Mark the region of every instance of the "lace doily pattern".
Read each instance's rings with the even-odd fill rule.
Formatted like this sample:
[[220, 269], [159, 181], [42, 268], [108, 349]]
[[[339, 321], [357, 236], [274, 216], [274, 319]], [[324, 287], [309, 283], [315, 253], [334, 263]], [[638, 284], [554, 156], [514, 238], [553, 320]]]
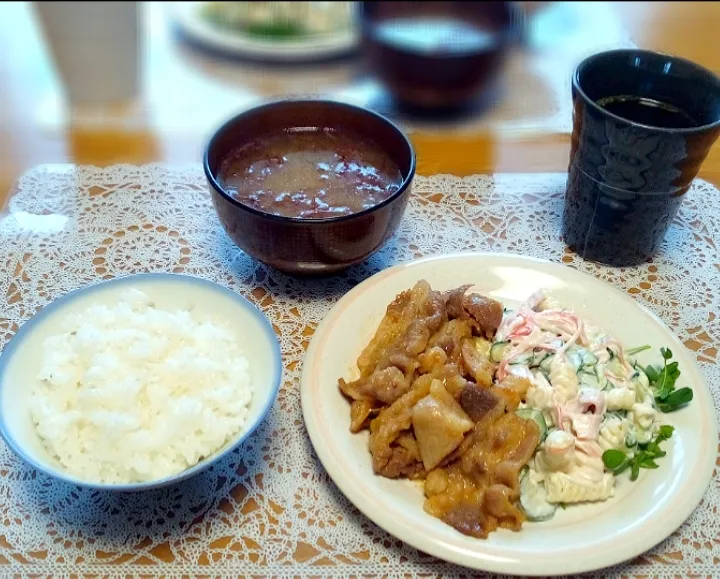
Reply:
[[[564, 247], [559, 233], [565, 175], [553, 174], [477, 176], [462, 178], [445, 175], [417, 177], [412, 199], [398, 234], [371, 260], [329, 279], [296, 279], [266, 268], [236, 249], [217, 223], [200, 167], [170, 167], [158, 164], [139, 167], [121, 165], [109, 168], [43, 166], [24, 174], [0, 224], [0, 347], [40, 308], [68, 291], [108, 278], [142, 271], [177, 272], [208, 278], [241, 293], [259, 306], [277, 327], [287, 369], [279, 400], [266, 422], [244, 446], [215, 468], [171, 488], [135, 494], [106, 493], [81, 489], [55, 482], [25, 465], [0, 442], [0, 575], [83, 576], [216, 575], [339, 576], [380, 574], [385, 576], [476, 575], [419, 552], [394, 539], [361, 515], [336, 489], [315, 457], [302, 423], [299, 395], [299, 378], [303, 355], [315, 327], [342, 293], [383, 268], [418, 257], [460, 251], [500, 251], [546, 258], [586, 271], [619, 286], [659, 314], [694, 353], [713, 390], [716, 409], [720, 406], [720, 371], [717, 366], [720, 337], [720, 191], [702, 180], [695, 183], [655, 259], [639, 267], [614, 269], [583, 262]], [[720, 557], [720, 482], [717, 475], [699, 507], [680, 529], [660, 545], [635, 560], [598, 574], [670, 576], [715, 575]]]

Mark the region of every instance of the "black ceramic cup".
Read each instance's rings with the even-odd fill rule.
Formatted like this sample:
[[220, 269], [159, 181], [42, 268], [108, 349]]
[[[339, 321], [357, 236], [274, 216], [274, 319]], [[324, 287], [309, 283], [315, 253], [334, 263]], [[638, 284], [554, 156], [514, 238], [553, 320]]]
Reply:
[[584, 60], [575, 70], [572, 81], [573, 113], [573, 130], [563, 220], [564, 242], [585, 259], [616, 266], [633, 265], [646, 261], [656, 251], [709, 150], [720, 134], [720, 79], [711, 72], [685, 59], [643, 50], [630, 49], [598, 53]]

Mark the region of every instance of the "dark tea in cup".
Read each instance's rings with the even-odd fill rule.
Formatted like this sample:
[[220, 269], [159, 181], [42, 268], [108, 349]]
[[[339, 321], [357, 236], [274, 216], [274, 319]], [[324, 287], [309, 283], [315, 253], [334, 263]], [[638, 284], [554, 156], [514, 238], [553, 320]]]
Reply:
[[573, 77], [573, 132], [563, 222], [563, 235], [566, 243], [585, 259], [618, 266], [638, 264], [646, 260], [656, 251], [710, 148], [720, 133], [720, 80], [712, 73], [686, 60], [662, 54], [639, 50], [618, 50], [592, 55], [578, 66]]
[[674, 105], [653, 99], [630, 95], [621, 95], [601, 98], [596, 102], [600, 107], [615, 115], [633, 122], [660, 128], [673, 128], [677, 129], [698, 127], [699, 125], [690, 114]]

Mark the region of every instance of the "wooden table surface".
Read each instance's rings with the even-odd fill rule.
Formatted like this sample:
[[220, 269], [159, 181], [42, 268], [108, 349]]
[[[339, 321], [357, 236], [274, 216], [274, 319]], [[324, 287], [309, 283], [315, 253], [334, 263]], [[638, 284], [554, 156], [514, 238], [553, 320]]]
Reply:
[[[186, 45], [172, 33], [162, 6], [154, 3], [145, 4], [143, 65], [144, 85], [137, 103], [122, 110], [78, 111], [69, 116], [63, 112], [61, 86], [29, 3], [1, 3], [0, 12], [0, 202], [5, 201], [13, 182], [23, 171], [39, 163], [64, 162], [101, 165], [163, 161], [175, 163], [198, 163], [206, 137], [221, 120], [264, 97], [286, 94], [324, 93], [371, 105], [378, 97], [373, 81], [362, 76], [358, 60], [290, 70], [276, 67], [269, 69], [210, 56]], [[635, 3], [546, 3], [535, 15], [531, 46], [512, 55], [505, 71], [503, 96], [491, 110], [450, 126], [415, 123], [412, 138], [418, 151], [420, 174], [445, 172], [459, 175], [500, 172], [561, 171], [566, 170], [570, 121], [569, 73], [584, 55], [606, 48], [631, 45], [678, 54], [720, 73], [720, 51], [716, 50], [714, 31], [720, 18], [720, 3]], [[716, 146], [703, 166], [701, 176], [720, 185], [720, 147]]]

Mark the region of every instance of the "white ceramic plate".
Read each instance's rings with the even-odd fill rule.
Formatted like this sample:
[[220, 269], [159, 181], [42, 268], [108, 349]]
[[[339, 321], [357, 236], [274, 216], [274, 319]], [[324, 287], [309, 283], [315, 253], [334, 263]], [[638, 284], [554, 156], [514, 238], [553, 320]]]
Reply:
[[170, 8], [173, 19], [183, 33], [196, 42], [207, 47], [233, 56], [282, 62], [305, 62], [332, 58], [349, 53], [357, 47], [359, 40], [359, 32], [354, 28], [341, 29], [333, 33], [310, 36], [301, 39], [289, 41], [267, 40], [253, 36], [245, 35], [240, 32], [226, 31], [218, 28], [204, 19], [200, 13], [202, 2], [174, 2]]
[[[699, 503], [711, 479], [716, 453], [717, 427], [710, 393], [689, 352], [656, 316], [635, 302], [630, 296], [606, 283], [568, 267], [526, 257], [498, 254], [461, 254], [417, 261], [385, 270], [355, 287], [338, 302], [316, 331], [305, 359], [301, 386], [302, 408], [309, 435], [318, 455], [332, 479], [357, 508], [378, 525], [415, 548], [451, 562], [486, 571], [527, 575], [551, 575], [584, 572], [623, 562], [651, 548], [676, 530]], [[536, 288], [543, 288], [560, 303], [615, 335], [627, 347], [650, 344], [653, 350], [639, 355], [642, 363], [659, 363], [659, 347], [670, 347], [682, 370], [681, 385], [694, 388], [694, 400], [688, 407], [663, 417], [676, 428], [674, 437], [666, 443], [668, 453], [657, 470], [644, 470], [634, 484], [624, 475], [617, 481], [615, 497], [604, 503], [567, 507], [546, 523], [526, 523], [518, 533], [500, 529], [484, 541], [467, 537], [424, 512], [422, 487], [415, 482], [390, 480], [373, 474], [366, 433], [352, 435], [349, 430], [349, 405], [337, 388], [338, 377], [357, 377], [356, 358], [368, 342], [394, 296], [424, 278], [437, 290], [446, 290], [471, 282], [476, 290], [514, 308]]]

